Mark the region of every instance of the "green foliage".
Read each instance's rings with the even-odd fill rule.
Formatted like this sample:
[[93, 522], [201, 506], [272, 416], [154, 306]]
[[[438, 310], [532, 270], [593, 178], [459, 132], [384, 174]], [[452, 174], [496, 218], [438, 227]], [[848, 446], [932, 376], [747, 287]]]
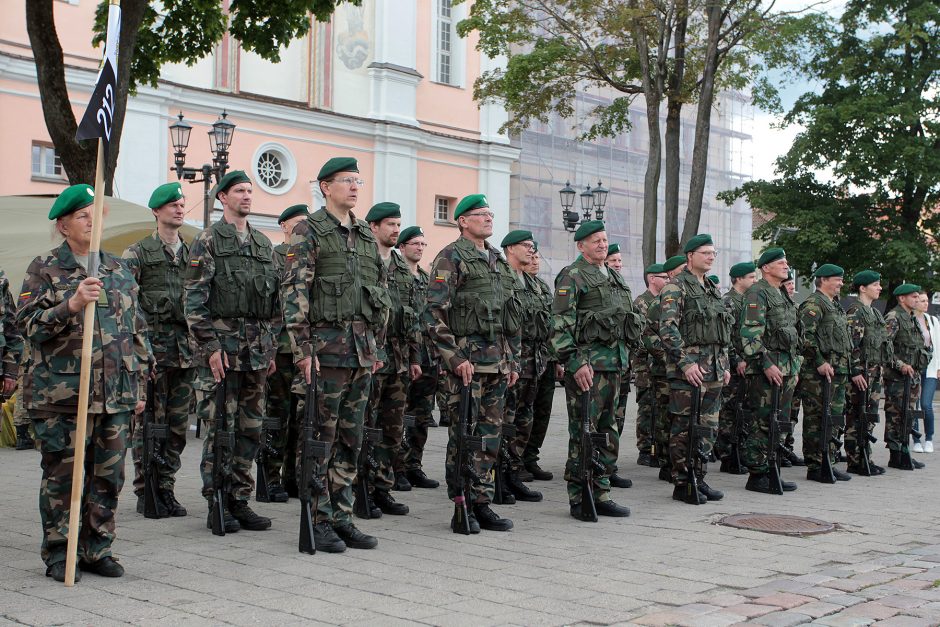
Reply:
[[[141, 83], [156, 86], [162, 65], [169, 63], [185, 63], [190, 66], [211, 53], [228, 30], [240, 43], [243, 49], [253, 51], [263, 58], [275, 62], [280, 61], [280, 49], [308, 32], [311, 25], [310, 14], [320, 21], [328, 21], [338, 3], [346, 1], [358, 5], [363, 0], [283, 0], [275, 3], [258, 0], [231, 0], [227, 16], [220, 0], [162, 0], [159, 14], [154, 3], [145, 2], [144, 18], [140, 27], [136, 46], [131, 59], [131, 75], [129, 87], [132, 94]], [[108, 6], [106, 1], [99, 4], [96, 13], [94, 44], [102, 43], [105, 35]]]

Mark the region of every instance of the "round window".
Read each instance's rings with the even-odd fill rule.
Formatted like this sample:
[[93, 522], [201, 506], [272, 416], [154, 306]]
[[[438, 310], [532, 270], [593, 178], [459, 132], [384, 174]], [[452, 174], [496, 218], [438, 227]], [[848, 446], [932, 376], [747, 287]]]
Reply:
[[265, 143], [258, 147], [253, 158], [255, 180], [262, 189], [269, 193], [279, 195], [288, 192], [296, 180], [296, 165], [293, 157], [286, 147], [273, 143]]
[[284, 182], [282, 161], [277, 154], [271, 151], [266, 151], [259, 157], [256, 168], [258, 173], [258, 177], [265, 186], [273, 188], [279, 187]]

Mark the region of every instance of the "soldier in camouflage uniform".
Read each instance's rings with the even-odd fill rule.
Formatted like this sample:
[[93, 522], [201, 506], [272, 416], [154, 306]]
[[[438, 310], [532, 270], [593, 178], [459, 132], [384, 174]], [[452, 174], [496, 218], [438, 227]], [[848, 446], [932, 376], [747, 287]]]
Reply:
[[119, 259], [101, 251], [97, 278], [87, 277], [88, 254], [92, 233], [94, 191], [87, 185], [73, 185], [61, 193], [48, 214], [65, 240], [57, 249], [34, 259], [28, 269], [20, 296], [17, 323], [22, 334], [30, 339], [32, 365], [22, 391], [41, 453], [42, 481], [38, 500], [43, 531], [42, 558], [47, 565], [46, 575], [64, 582], [74, 452], [74, 430], [79, 401], [78, 397], [85, 304], [96, 303], [96, 328], [93, 338], [87, 439], [84, 443], [88, 461], [82, 500], [81, 527], [78, 538], [79, 569], [110, 577], [120, 577], [125, 570], [112, 556], [118, 498], [124, 479], [124, 463], [131, 415], [144, 409], [141, 372], [152, 363], [145, 322], [138, 312], [138, 286], [133, 276]]
[[[369, 485], [372, 489], [371, 498], [383, 514], [404, 515], [409, 512], [408, 506], [398, 502], [389, 494], [395, 483], [394, 464], [400, 450], [403, 437], [403, 422], [411, 380], [421, 377], [419, 349], [417, 339], [419, 332], [417, 315], [418, 295], [413, 275], [408, 265], [394, 249], [400, 233], [401, 217], [400, 207], [397, 203], [383, 202], [373, 206], [366, 216], [376, 242], [383, 266], [391, 304], [384, 345], [379, 352], [384, 365], [373, 376], [366, 419], [370, 427], [382, 429], [382, 440], [373, 447], [377, 468], [369, 479]], [[370, 502], [366, 511], [373, 510]]]
[[445, 371], [439, 383], [446, 395], [440, 409], [447, 418], [449, 434], [445, 467], [449, 498], [459, 497], [456, 465], [459, 400], [463, 386], [470, 386], [473, 408], [467, 427], [484, 440], [483, 450], [472, 453], [474, 476], [469, 480], [471, 532], [478, 533], [480, 529], [507, 531], [513, 527], [512, 521], [498, 516], [489, 506], [495, 495], [493, 466], [497, 459], [507, 389], [516, 383], [519, 376], [521, 305], [516, 295], [517, 283], [509, 266], [495, 248], [485, 240], [492, 234], [494, 216], [483, 193], [462, 198], [454, 211], [461, 237], [443, 248], [432, 263], [426, 313], [430, 336], [441, 358]]
[[[175, 478], [186, 441], [193, 396], [194, 369], [189, 334], [182, 306], [182, 276], [189, 264], [189, 248], [178, 234], [186, 216], [185, 202], [180, 183], [174, 182], [159, 186], [152, 194], [148, 204], [156, 220], [156, 230], [149, 236], [131, 245], [122, 256], [140, 286], [139, 296], [140, 306], [148, 326], [148, 336], [156, 362], [154, 388], [156, 393], [155, 413], [168, 427], [167, 439], [161, 455], [167, 464], [154, 464], [154, 472], [157, 476], [158, 508], [170, 516], [185, 516], [187, 512], [174, 495]], [[135, 471], [134, 482], [138, 513], [144, 514], [144, 478], [142, 464], [144, 442], [142, 413], [133, 417], [132, 453]]]
[[[795, 445], [795, 435], [801, 409], [801, 402], [799, 396], [799, 381], [798, 379], [793, 395], [790, 414], [791, 430], [786, 435], [781, 463], [782, 467], [805, 466], [805, 460], [796, 453], [794, 449]], [[796, 284], [795, 277], [791, 268], [788, 274], [782, 285], [783, 290], [795, 303]]]
[[435, 424], [432, 414], [439, 377], [440, 363], [429, 337], [427, 324], [424, 314], [429, 275], [419, 264], [428, 245], [420, 227], [412, 226], [400, 231], [396, 245], [413, 276], [415, 296], [419, 306], [416, 312], [419, 327], [418, 340], [420, 376], [412, 380], [409, 387], [406, 413], [415, 416], [415, 426], [406, 431], [400, 452], [402, 471], [396, 470], [396, 489], [409, 489], [413, 487], [432, 489], [439, 487], [440, 483], [427, 477], [422, 468], [424, 448], [428, 438], [428, 428]]
[[[645, 342], [641, 343], [631, 356], [631, 369], [635, 374], [637, 410], [636, 435], [639, 452], [637, 464], [647, 466], [658, 467], [654, 445], [655, 422], [656, 418], [653, 401], [654, 392], [650, 372], [650, 355]], [[634, 299], [634, 307], [644, 320], [644, 337], [649, 323], [647, 315], [651, 304], [658, 299], [658, 295], [668, 279], [662, 264], [652, 264], [645, 269], [644, 280], [648, 289]]]
[[[722, 390], [722, 404], [719, 416], [719, 422], [716, 446], [716, 455], [721, 461], [720, 471], [730, 473], [732, 462], [731, 458], [733, 433], [735, 425], [735, 413], [737, 404], [745, 400], [742, 393], [742, 398], [738, 397], [739, 392], [743, 392], [742, 385], [745, 376], [746, 362], [743, 355], [740, 332], [740, 323], [744, 294], [756, 281], [756, 265], [752, 262], [742, 262], [732, 266], [729, 273], [733, 285], [724, 296], [723, 301], [728, 312], [732, 317], [732, 346], [729, 352], [729, 361], [732, 373], [730, 383]], [[739, 447], [743, 448], [743, 442], [739, 442]], [[743, 468], [739, 474], [744, 474]]]
[[[841, 437], [840, 427], [835, 424], [837, 420], [845, 418], [846, 387], [851, 366], [852, 348], [846, 316], [838, 298], [843, 284], [843, 269], [833, 264], [822, 264], [814, 274], [816, 289], [799, 307], [799, 316], [803, 331], [803, 362], [800, 375], [800, 392], [803, 408], [803, 455], [807, 465], [807, 479], [828, 483], [832, 478], [821, 475], [822, 447], [826, 450], [833, 466], [837, 460], [838, 447], [833, 442]], [[821, 433], [821, 421], [823, 412], [824, 379], [831, 387], [831, 419], [828, 433]], [[833, 467], [833, 473], [836, 480], [847, 481], [851, 476]]]
[[[615, 412], [618, 434], [622, 437], [626, 416], [626, 409], [630, 388], [630, 383], [633, 375], [630, 364], [626, 364], [624, 371], [621, 376], [621, 380], [617, 407]], [[622, 256], [619, 243], [615, 243], [608, 246], [608, 253], [605, 263], [606, 267], [622, 275]], [[618, 475], [618, 467], [615, 463], [609, 479], [611, 487], [624, 488], [632, 488], [632, 480]]]
[[[542, 469], [538, 463], [540, 450], [543, 444], [549, 425], [557, 378], [563, 377], [563, 369], [549, 354], [545, 369], [538, 380], [533, 407], [532, 429], [523, 454], [524, 468], [536, 481], [550, 481], [553, 477], [553, 473]], [[553, 292], [546, 282], [538, 276], [540, 268], [540, 256], [537, 242], [533, 241], [534, 247], [531, 262], [525, 269], [538, 287], [542, 308], [552, 309]]]
[[[904, 377], [911, 377], [911, 390], [908, 408], [912, 410], [916, 408], [920, 398], [920, 374], [930, 361], [931, 351], [927, 348], [914, 316], [914, 308], [921, 290], [919, 286], [905, 283], [895, 289], [893, 293], [899, 302], [885, 317], [889, 341], [893, 347], [893, 359], [884, 370], [885, 418], [884, 440], [890, 452], [889, 467], [910, 470], [901, 463], [901, 451], [909, 455], [910, 433], [902, 433], [903, 415]], [[924, 468], [924, 464], [910, 457], [914, 469]]]
[[[206, 382], [212, 380], [226, 389], [226, 427], [235, 435], [227, 471], [230, 477], [225, 514], [225, 528], [228, 533], [239, 529], [266, 530], [272, 521], [253, 512], [248, 503], [254, 484], [251, 472], [260, 442], [264, 409], [264, 394], [267, 376], [274, 368], [274, 337], [272, 326], [277, 300], [277, 275], [273, 260], [273, 245], [267, 237], [247, 222], [251, 209], [252, 183], [243, 171], [232, 171], [219, 181], [214, 193], [223, 206], [223, 218], [198, 235], [192, 245], [189, 266], [183, 282], [183, 308], [190, 334], [197, 348], [198, 377]], [[202, 493], [207, 500], [211, 517], [213, 489], [214, 448], [216, 405], [214, 393], [196, 408], [206, 413], [196, 416], [208, 424], [200, 469], [203, 484]]]
[[[0, 402], [11, 395], [18, 384], [20, 361], [24, 352], [24, 346], [22, 337], [16, 325], [15, 317], [16, 311], [8, 280], [4, 272], [0, 269]], [[19, 422], [14, 418], [17, 436], [16, 449], [23, 450], [34, 447], [28, 429], [28, 422]]]
[[[278, 419], [281, 428], [268, 434], [268, 453], [265, 458], [269, 497], [272, 502], [286, 502], [290, 496], [297, 496], [297, 486], [295, 481], [297, 444], [300, 427], [297, 410], [299, 398], [292, 393], [292, 386], [297, 375], [289, 336], [285, 327], [279, 299], [272, 325], [273, 332], [277, 340], [277, 351], [275, 357], [275, 371], [267, 377], [266, 403], [267, 416]], [[289, 240], [294, 226], [309, 216], [308, 205], [298, 204], [287, 207], [277, 219], [283, 235], [283, 242], [273, 248], [273, 260], [279, 283], [283, 279], [286, 255], [289, 247]]]
[[516, 429], [515, 436], [508, 440], [503, 453], [507, 458], [501, 461], [506, 464], [508, 471], [505, 485], [514, 499], [520, 501], [537, 502], [542, 500], [542, 494], [527, 487], [522, 481], [523, 461], [524, 452], [532, 431], [534, 416], [534, 404], [539, 380], [547, 365], [548, 355], [547, 343], [551, 334], [551, 313], [541, 297], [541, 288], [534, 278], [525, 271], [531, 261], [535, 242], [530, 231], [514, 230], [507, 234], [501, 242], [501, 246], [518, 284], [517, 294], [521, 302], [523, 315], [519, 382], [508, 390], [504, 420], [508, 424], [514, 424]]
[[[788, 275], [789, 269], [784, 249], [771, 247], [762, 254], [757, 263], [763, 277], [748, 289], [743, 296], [737, 325], [741, 358], [746, 362], [747, 402], [751, 417], [747, 438], [743, 445], [743, 460], [750, 474], [746, 486], [747, 490], [771, 494], [769, 453], [771, 445], [780, 448], [783, 441], [783, 433], [778, 433], [778, 442], [769, 442], [770, 420], [772, 413], [772, 394], [774, 386], [779, 387], [780, 416], [789, 416], [801, 362], [801, 345], [797, 310], [791, 298], [781, 286]], [[797, 486], [794, 482], [780, 481], [784, 491], [794, 491]]]
[[[643, 332], [643, 344], [650, 356], [649, 360], [652, 394], [651, 398], [654, 412], [654, 442], [656, 458], [653, 465], [660, 468], [658, 476], [660, 480], [672, 482], [672, 471], [669, 453], [669, 443], [673, 417], [669, 410], [669, 402], [670, 390], [667, 375], [666, 356], [659, 333], [660, 327], [661, 293], [651, 302], [648, 310], [646, 326]], [[667, 277], [662, 286], [686, 268], [686, 256], [676, 255], [666, 260], [662, 266]]]
[[581, 520], [581, 499], [585, 496], [579, 478], [581, 474], [581, 404], [585, 393], [589, 395], [593, 431], [608, 435], [608, 448], [599, 449], [597, 459], [604, 469], [593, 474], [593, 491], [597, 515], [623, 517], [630, 516], [629, 508], [619, 505], [611, 499], [609, 478], [618, 457], [619, 437], [616, 421], [616, 409], [620, 388], [620, 379], [628, 364], [630, 345], [638, 342], [641, 330], [640, 316], [635, 313], [629, 288], [619, 273], [609, 270], [604, 263], [608, 250], [604, 222], [589, 221], [581, 224], [574, 236], [580, 255], [575, 261], [561, 272], [557, 278], [552, 313], [553, 334], [550, 346], [555, 360], [565, 367], [565, 387], [568, 415], [568, 458], [565, 471], [571, 516]]
[[[730, 319], [715, 285], [705, 277], [717, 255], [711, 237], [704, 233], [690, 239], [683, 248], [688, 266], [667, 283], [660, 295], [660, 324], [659, 333], [666, 356], [670, 390], [669, 411], [672, 416], [669, 451], [674, 487], [673, 499], [692, 504], [720, 500], [724, 494], [706, 484], [707, 462], [714, 445], [714, 435], [690, 443], [699, 449], [695, 454], [695, 468], [688, 468], [687, 453], [689, 442], [688, 424], [692, 409], [692, 394], [700, 394], [699, 425], [708, 427], [713, 432], [717, 428], [721, 389], [731, 380], [727, 353], [730, 342]], [[698, 491], [690, 490], [689, 475], [693, 471], [698, 479]]]
[[858, 299], [847, 309], [847, 316], [853, 348], [852, 359], [852, 379], [853, 387], [847, 395], [846, 404], [846, 419], [845, 448], [848, 460], [847, 469], [849, 473], [869, 476], [885, 474], [885, 469], [869, 461], [870, 475], [863, 466], [860, 447], [866, 447], [870, 459], [871, 447], [868, 438], [873, 432], [875, 421], [867, 422], [866, 434], [857, 433], [856, 413], [862, 409], [867, 391], [869, 406], [877, 410], [882, 394], [882, 374], [885, 367], [893, 362], [893, 344], [889, 341], [886, 323], [880, 311], [871, 305], [881, 294], [880, 274], [871, 270], [866, 270], [856, 274], [853, 280], [853, 289], [857, 291]]
[[[312, 369], [317, 371], [317, 393], [320, 439], [332, 443], [326, 481], [329, 498], [320, 498], [315, 516], [314, 538], [316, 549], [328, 552], [343, 552], [347, 547], [369, 549], [377, 547], [377, 539], [360, 531], [352, 522], [353, 489], [373, 373], [383, 366], [378, 350], [384, 345], [385, 327], [391, 304], [385, 285], [385, 270], [372, 231], [367, 223], [356, 218], [354, 211], [363, 184], [356, 160], [350, 157], [336, 157], [327, 161], [318, 172], [318, 183], [326, 205], [295, 226], [290, 242], [281, 290], [282, 308], [294, 355], [295, 365], [302, 374], [304, 385], [294, 389], [300, 394], [310, 382]], [[308, 478], [300, 478], [298, 485], [306, 485]]]

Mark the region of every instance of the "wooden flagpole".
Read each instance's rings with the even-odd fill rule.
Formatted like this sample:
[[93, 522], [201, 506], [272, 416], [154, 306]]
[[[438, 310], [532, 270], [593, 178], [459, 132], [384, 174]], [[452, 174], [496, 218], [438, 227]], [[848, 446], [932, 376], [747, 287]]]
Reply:
[[[83, 338], [81, 354], [78, 406], [73, 444], [74, 452], [67, 543], [65, 586], [70, 587], [74, 586], [79, 532], [82, 516], [82, 505], [84, 489], [84, 472], [86, 448], [85, 442], [88, 430], [88, 409], [90, 397], [91, 372], [97, 301], [85, 304], [83, 323]], [[92, 238], [88, 253], [87, 276], [97, 278], [100, 256], [99, 252], [103, 223], [104, 171], [105, 167], [104, 152], [104, 140], [99, 137], [96, 172]]]

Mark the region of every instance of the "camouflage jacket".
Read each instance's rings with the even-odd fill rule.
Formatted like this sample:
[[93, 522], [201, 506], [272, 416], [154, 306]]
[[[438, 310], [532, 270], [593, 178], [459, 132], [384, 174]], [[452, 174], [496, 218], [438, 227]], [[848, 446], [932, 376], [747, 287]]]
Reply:
[[698, 364], [702, 371], [705, 381], [722, 381], [725, 372], [729, 370], [728, 349], [730, 342], [730, 320], [722, 302], [720, 293], [715, 285], [706, 279], [704, 285], [688, 269], [684, 269], [665, 285], [660, 296], [660, 322], [659, 333], [666, 356], [668, 378], [682, 378], [684, 370], [692, 364]]
[[[547, 282], [536, 274], [529, 275], [534, 282], [538, 289], [538, 293], [543, 305], [551, 316], [551, 310], [553, 301], [554, 293], [552, 289]], [[549, 342], [544, 345], [547, 351], [546, 356], [546, 367], [550, 367], [554, 368], [554, 359], [551, 353]]]
[[439, 357], [429, 336], [428, 320], [426, 315], [427, 301], [427, 291], [429, 283], [429, 273], [419, 266], [417, 275], [412, 274], [415, 284], [415, 292], [419, 308], [417, 312], [418, 322], [418, 363], [424, 372], [432, 367], [436, 368], [439, 361]]
[[518, 285], [509, 265], [489, 242], [485, 242], [485, 250], [481, 251], [469, 240], [462, 236], [441, 250], [432, 263], [425, 315], [430, 337], [446, 368], [451, 371], [463, 362], [469, 360], [477, 371], [484, 373], [501, 373], [518, 372], [521, 340], [520, 305], [516, 293]]
[[647, 361], [649, 368], [650, 376], [664, 378], [667, 372], [666, 365], [666, 356], [660, 335], [661, 294], [654, 297], [650, 302], [647, 310], [646, 319], [647, 323], [642, 335], [642, 343], [649, 356]]
[[[74, 293], [78, 284], [87, 277], [87, 272], [76, 259], [66, 241], [57, 249], [34, 259], [27, 271], [19, 301], [17, 320], [20, 330], [30, 341], [31, 363], [28, 376], [24, 377], [23, 397], [28, 409], [68, 413], [77, 411], [84, 319], [84, 310], [74, 314], [69, 312], [67, 301]], [[88, 410], [90, 414], [115, 413], [133, 410], [138, 400], [144, 398], [145, 386], [141, 371], [154, 361], [147, 338], [147, 326], [138, 306], [138, 286], [131, 271], [118, 259], [102, 251], [98, 275], [103, 284], [101, 296], [96, 306], [92, 353], [91, 394]]]
[[798, 308], [801, 324], [803, 328], [803, 366], [805, 371], [815, 373], [817, 368], [825, 363], [829, 363], [837, 374], [849, 375], [851, 367], [852, 348], [846, 316], [838, 299], [832, 299], [818, 291], [808, 296]]
[[732, 317], [732, 339], [731, 348], [729, 351], [729, 360], [732, 370], [736, 369], [738, 363], [744, 360], [743, 347], [741, 340], [740, 327], [741, 312], [743, 308], [744, 299], [744, 295], [738, 292], [732, 287], [726, 293], [723, 298], [726, 309]]
[[131, 245], [124, 251], [123, 260], [133, 274], [139, 286], [139, 302], [148, 326], [148, 335], [158, 367], [188, 368], [193, 366], [193, 352], [187, 324], [183, 313], [182, 276], [189, 265], [189, 248], [181, 238], [181, 246], [176, 253], [160, 240], [158, 232], [154, 231], [149, 237]]
[[552, 334], [551, 319], [551, 293], [545, 296], [537, 279], [526, 272], [515, 273], [521, 283], [518, 293], [522, 306], [522, 335], [520, 365], [520, 376], [526, 378], [539, 377], [545, 370], [548, 360], [548, 342]]
[[[277, 288], [273, 262], [273, 247], [267, 237], [249, 224], [247, 238], [241, 241], [234, 226], [223, 218], [198, 235], [192, 245], [189, 266], [183, 282], [184, 300], [184, 313], [196, 350], [195, 360], [198, 365], [208, 367], [208, 357], [220, 349], [228, 356], [229, 368], [238, 371], [253, 371], [267, 368], [274, 357], [274, 336], [272, 330], [273, 304]], [[223, 298], [232, 300], [241, 307], [246, 304], [249, 288], [263, 300], [268, 312], [261, 316], [223, 316], [217, 311]], [[224, 274], [216, 270], [222, 257], [252, 264], [253, 271]], [[225, 255], [215, 250], [217, 240], [225, 243]]]
[[656, 298], [648, 289], [634, 299], [634, 308], [644, 318], [643, 339], [640, 344], [633, 352], [631, 359], [631, 368], [638, 376], [648, 374], [650, 370], [650, 354], [647, 346], [646, 335], [649, 324], [648, 313], [651, 305]]
[[749, 288], [743, 296], [743, 306], [739, 321], [739, 334], [741, 338], [742, 354], [747, 363], [746, 374], [760, 374], [775, 364], [785, 377], [799, 374], [802, 361], [800, 354], [801, 346], [801, 328], [796, 307], [789, 295], [783, 289], [774, 287], [763, 278]]
[[16, 311], [8, 280], [2, 270], [0, 270], [0, 376], [17, 379], [19, 371], [19, 366], [24, 350], [23, 339], [16, 324]]
[[[284, 323], [282, 308], [280, 302], [280, 290], [278, 290], [278, 304], [276, 308], [275, 316], [272, 321], [272, 331], [276, 337], [278, 354], [291, 354], [292, 350], [289, 336]], [[286, 256], [289, 247], [289, 243], [283, 243], [278, 245], [274, 248], [272, 256], [277, 273], [279, 282], [283, 281]]]
[[913, 312], [908, 312], [899, 304], [885, 315], [888, 339], [893, 345], [893, 358], [883, 372], [886, 379], [898, 379], [902, 377], [900, 370], [904, 365], [911, 365], [918, 376], [929, 363], [932, 349], [927, 348]]
[[862, 374], [867, 363], [870, 371], [874, 366], [894, 364], [894, 356], [893, 345], [889, 337], [886, 321], [879, 310], [858, 300], [848, 308], [846, 313], [852, 344], [852, 369], [851, 376]]
[[[315, 355], [322, 367], [369, 368], [380, 361], [379, 348], [385, 343], [385, 332], [390, 304], [385, 284], [385, 270], [369, 225], [350, 213], [351, 228], [340, 224], [341, 223], [323, 207], [295, 225], [290, 238], [280, 296], [285, 326], [290, 337], [295, 363]], [[343, 312], [339, 311], [339, 299], [343, 299]]]
[[596, 371], [623, 371], [628, 367], [629, 349], [623, 331], [626, 316], [635, 314], [629, 288], [620, 274], [612, 270], [603, 271], [580, 257], [558, 275], [552, 310], [553, 333], [550, 344], [552, 356], [569, 373], [573, 374], [584, 365], [589, 365]]
[[391, 250], [388, 264], [385, 268], [385, 278], [392, 306], [390, 310], [385, 343], [379, 352], [383, 363], [380, 373], [407, 373], [411, 363], [420, 363], [420, 348], [419, 344], [420, 330], [418, 314], [423, 307], [418, 301], [418, 289], [410, 269], [405, 261], [397, 251]]

